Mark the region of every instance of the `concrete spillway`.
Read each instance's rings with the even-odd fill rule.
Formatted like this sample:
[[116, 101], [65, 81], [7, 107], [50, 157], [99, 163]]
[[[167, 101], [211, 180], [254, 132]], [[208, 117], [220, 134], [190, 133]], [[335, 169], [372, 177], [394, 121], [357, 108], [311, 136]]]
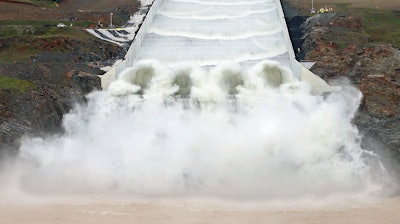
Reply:
[[0, 173], [1, 187], [14, 198], [22, 193], [55, 196], [57, 192], [69, 196], [87, 194], [118, 200], [126, 197], [141, 198], [194, 198], [196, 203], [202, 203], [209, 198], [225, 199], [261, 205], [268, 201], [285, 203], [293, 199], [310, 203], [309, 198], [324, 199], [338, 196], [363, 198], [363, 192], [377, 194], [381, 186], [393, 186], [387, 179], [387, 174], [375, 155], [362, 149], [359, 133], [352, 121], [361, 99], [361, 93], [351, 87], [323, 96], [311, 94], [310, 84], [298, 80], [310, 77], [307, 81], [313, 84], [315, 94], [322, 92], [326, 84], [310, 73], [295, 61], [279, 1], [265, 0], [156, 0], [123, 62], [117, 64], [102, 80], [118, 78], [104, 91], [95, 91], [87, 96], [87, 103], [76, 107], [63, 117], [64, 133], [53, 137], [22, 139], [15, 166], [7, 167], [6, 173]]
[[113, 69], [102, 77], [102, 84], [104, 89], [125, 69], [133, 66], [140, 61], [147, 60], [155, 60], [170, 68], [189, 63], [208, 68], [214, 67], [226, 61], [237, 63], [245, 71], [261, 61], [267, 60], [277, 62], [282, 66], [292, 71], [294, 77], [300, 80], [305, 79], [313, 84], [314, 92], [319, 93], [325, 91], [328, 87], [323, 81], [311, 73], [296, 61], [288, 32], [281, 5], [279, 0], [156, 0], [153, 5], [126, 56], [125, 60], [115, 65]]

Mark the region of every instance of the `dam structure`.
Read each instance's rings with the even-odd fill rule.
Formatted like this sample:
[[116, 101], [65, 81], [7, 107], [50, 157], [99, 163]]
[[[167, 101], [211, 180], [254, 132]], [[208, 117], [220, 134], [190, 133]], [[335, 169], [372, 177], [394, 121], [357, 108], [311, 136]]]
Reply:
[[[195, 64], [205, 69], [209, 69], [228, 61], [234, 63], [239, 64], [242, 70], [246, 71], [263, 61], [272, 61], [291, 71], [296, 79], [311, 83], [313, 92], [319, 94], [329, 90], [329, 86], [321, 79], [312, 73], [296, 60], [286, 24], [280, 0], [155, 0], [124, 59], [116, 63], [113, 68], [101, 77], [102, 88], [106, 89], [111, 82], [117, 79], [118, 75], [127, 68], [132, 67], [140, 61], [154, 60], [171, 69], [186, 64]], [[282, 77], [276, 77], [272, 78], [279, 81]]]
[[[352, 121], [362, 98], [362, 93], [351, 87], [325, 94], [331, 87], [310, 72], [295, 59], [279, 0], [156, 0], [150, 9], [124, 60], [116, 64], [102, 79], [104, 91], [94, 91], [86, 95], [87, 102], [77, 105], [63, 117], [63, 133], [52, 136], [22, 138], [14, 167], [7, 167], [5, 181], [7, 194], [10, 188], [14, 199], [14, 189], [22, 192], [53, 196], [60, 192], [62, 197], [73, 195], [80, 196], [85, 194], [95, 199], [104, 197], [108, 202], [136, 199], [147, 203], [147, 199], [193, 198], [199, 204], [215, 197], [219, 203], [226, 199], [240, 203], [250, 200], [253, 205], [266, 205], [300, 199], [308, 204], [312, 198], [323, 199], [343, 195], [347, 200], [349, 195], [362, 196], [372, 191], [376, 196], [387, 176], [377, 156], [361, 147], [361, 136]], [[15, 176], [8, 173], [15, 169]]]

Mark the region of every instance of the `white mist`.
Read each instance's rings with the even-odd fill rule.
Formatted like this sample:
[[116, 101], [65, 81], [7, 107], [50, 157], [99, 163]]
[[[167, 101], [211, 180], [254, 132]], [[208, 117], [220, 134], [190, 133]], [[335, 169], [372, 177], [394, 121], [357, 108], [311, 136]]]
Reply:
[[248, 72], [243, 72], [238, 64], [226, 62], [209, 71], [189, 64], [168, 70], [156, 61], [144, 61], [123, 72], [107, 91], [90, 93], [87, 105], [79, 105], [64, 118], [65, 135], [49, 138], [25, 138], [22, 144], [18, 160], [19, 172], [16, 176], [18, 187], [26, 192], [81, 193], [126, 193], [134, 195], [201, 195], [263, 199], [278, 198], [296, 198], [309, 195], [322, 196], [339, 193], [369, 192], [381, 184], [373, 178], [372, 171], [375, 167], [370, 167], [365, 159], [374, 159], [373, 155], [360, 147], [360, 137], [356, 128], [351, 121], [362, 97], [358, 90], [348, 87], [339, 92], [330, 93], [326, 97], [311, 95], [309, 84], [295, 80], [289, 71], [275, 62], [263, 61]]

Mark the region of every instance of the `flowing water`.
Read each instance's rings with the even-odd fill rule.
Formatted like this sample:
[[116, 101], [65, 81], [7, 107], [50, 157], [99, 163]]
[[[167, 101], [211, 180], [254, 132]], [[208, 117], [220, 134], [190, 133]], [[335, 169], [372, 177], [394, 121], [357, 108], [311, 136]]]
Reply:
[[[171, 70], [154, 61], [144, 61], [120, 74], [120, 79], [111, 84], [107, 91], [95, 92], [88, 95], [88, 105], [79, 105], [64, 118], [65, 135], [46, 138], [26, 138], [22, 143], [19, 156], [19, 178], [18, 183], [22, 190], [34, 192], [94, 193], [123, 192], [142, 195], [210, 195], [238, 198], [294, 198], [309, 195], [322, 196], [334, 193], [354, 193], [375, 191], [379, 188], [384, 171], [374, 154], [360, 147], [360, 137], [356, 128], [351, 122], [361, 98], [360, 91], [346, 86], [342, 91], [323, 96], [311, 95], [309, 83], [298, 81], [292, 77], [290, 71], [275, 62], [263, 61], [246, 73], [241, 73], [239, 64], [223, 64], [207, 72], [200, 67], [188, 66]], [[274, 78], [280, 75], [282, 84], [278, 85]]]
[[260, 61], [267, 59], [280, 62], [282, 66], [290, 67], [291, 59], [293, 51], [290, 43], [286, 41], [289, 37], [285, 26], [281, 18], [283, 14], [280, 10], [280, 2], [275, 0], [229, 0], [199, 0], [163, 0], [156, 12], [150, 12], [149, 17], [155, 17], [150, 25], [145, 24], [146, 35], [141, 39], [141, 43], [131, 60], [127, 62], [132, 65], [141, 60], [157, 60], [168, 66], [174, 66], [187, 63], [193, 63], [203, 66], [216, 66], [225, 60], [237, 63], [246, 68], [252, 67]]
[[[19, 155], [14, 164], [7, 167], [1, 179], [0, 223], [107, 223], [123, 222], [158, 223], [240, 223], [397, 223], [400, 204], [397, 198], [387, 200], [379, 197], [388, 181], [385, 177], [386, 173], [374, 154], [360, 147], [360, 137], [356, 128], [351, 122], [361, 98], [360, 91], [344, 85], [342, 91], [320, 96], [310, 94], [310, 84], [291, 79], [289, 71], [273, 62], [262, 62], [248, 73], [242, 74], [237, 64], [221, 65], [208, 72], [199, 67], [186, 67], [175, 70], [164, 68], [156, 61], [143, 62], [121, 74], [120, 79], [113, 83], [107, 91], [95, 92], [88, 95], [88, 105], [77, 105], [73, 111], [65, 116], [64, 122], [65, 134], [43, 138], [24, 138]], [[267, 77], [279, 71], [285, 78], [283, 84], [278, 86]]]
[[[205, 220], [236, 223], [266, 221], [270, 216], [270, 223], [286, 223], [303, 218], [303, 223], [325, 217], [322, 213], [297, 213], [291, 216], [281, 215], [282, 211], [301, 209], [310, 201], [328, 201], [332, 199], [366, 198], [378, 194], [391, 182], [377, 156], [361, 146], [361, 137], [352, 122], [362, 96], [358, 90], [348, 85], [343, 85], [342, 90], [324, 95], [312, 95], [310, 83], [298, 81], [290, 68], [290, 58], [287, 47], [282, 40], [283, 31], [276, 24], [273, 1], [255, 1], [171, 0], [162, 5], [132, 65], [120, 74], [107, 90], [89, 93], [87, 104], [77, 106], [63, 118], [65, 133], [55, 136], [23, 138], [17, 158], [3, 169], [0, 186], [3, 203], [66, 196], [70, 198], [89, 197], [89, 205], [76, 205], [73, 199], [61, 200], [37, 207], [0, 207], [0, 221], [18, 220], [17, 224], [46, 219], [48, 224], [57, 219], [57, 212], [62, 217], [58, 221], [69, 221], [65, 216], [87, 217], [80, 223], [107, 222], [107, 218], [130, 214], [130, 221], [158, 222], [166, 217], [178, 216], [168, 222], [201, 222]], [[270, 205], [231, 208], [224, 203], [211, 206], [202, 200], [209, 197], [224, 201], [253, 202], [296, 201], [301, 204], [287, 209], [286, 203], [272, 211]], [[364, 215], [368, 214], [369, 204], [366, 209], [356, 210]], [[174, 198], [164, 204], [158, 201]], [[337, 218], [335, 224], [343, 221]]]

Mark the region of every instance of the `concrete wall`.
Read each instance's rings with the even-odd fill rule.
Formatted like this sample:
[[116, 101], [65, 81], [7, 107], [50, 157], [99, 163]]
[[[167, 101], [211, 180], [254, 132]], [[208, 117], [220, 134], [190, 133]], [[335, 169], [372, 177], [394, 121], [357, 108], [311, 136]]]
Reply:
[[115, 80], [117, 75], [128, 67], [130, 67], [135, 59], [136, 55], [135, 52], [141, 47], [142, 41], [154, 19], [160, 6], [161, 6], [164, 0], [155, 0], [148, 13], [143, 23], [137, 33], [134, 40], [125, 56], [125, 59], [116, 63], [110, 71], [99, 77], [101, 78], [101, 85], [103, 89], [107, 88], [111, 82]]
[[135, 38], [126, 55], [126, 67], [128, 67], [132, 66], [136, 56], [135, 52], [139, 52], [138, 51], [141, 46], [143, 39], [148, 31], [148, 30], [152, 23], [157, 13], [159, 8], [165, 0], [155, 0], [148, 13]]
[[299, 65], [296, 60], [295, 55], [293, 48], [292, 42], [291, 41], [286, 22], [285, 17], [281, 3], [281, 1], [280, 0], [276, 0], [276, 6], [279, 14], [280, 20], [284, 35], [285, 39], [286, 47], [288, 50], [289, 58], [291, 66], [292, 71], [295, 77], [300, 80], [301, 78], [300, 74], [301, 74]]

